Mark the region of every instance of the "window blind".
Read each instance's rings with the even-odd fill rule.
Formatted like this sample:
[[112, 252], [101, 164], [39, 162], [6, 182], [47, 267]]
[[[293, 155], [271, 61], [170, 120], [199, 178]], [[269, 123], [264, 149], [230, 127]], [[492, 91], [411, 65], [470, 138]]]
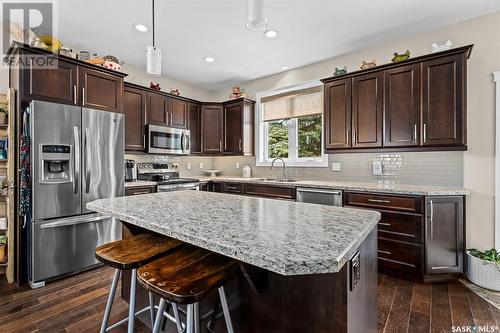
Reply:
[[261, 103], [263, 110], [263, 120], [268, 121], [293, 118], [321, 114], [323, 113], [323, 91], [322, 86], [317, 87], [270, 96], [262, 98]]

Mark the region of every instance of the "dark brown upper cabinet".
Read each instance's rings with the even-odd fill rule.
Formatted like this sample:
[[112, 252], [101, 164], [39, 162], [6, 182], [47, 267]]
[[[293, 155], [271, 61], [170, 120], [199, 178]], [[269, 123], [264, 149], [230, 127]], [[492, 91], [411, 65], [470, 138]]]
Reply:
[[33, 99], [49, 101], [55, 103], [72, 104], [79, 105], [78, 95], [79, 97], [78, 76], [78, 65], [63, 61], [58, 61], [58, 65], [57, 68], [39, 68], [30, 64], [31, 69], [29, 72], [29, 82], [27, 94]]
[[420, 143], [420, 113], [421, 107], [420, 64], [404, 66], [389, 69], [383, 72], [384, 76], [384, 109], [385, 117], [384, 146], [389, 147], [401, 147], [418, 146]]
[[190, 139], [191, 143], [190, 148], [190, 154], [202, 154], [202, 131], [201, 127], [202, 117], [202, 109], [201, 104], [189, 102], [188, 106], [188, 110], [187, 127], [190, 131]]
[[123, 113], [125, 117], [125, 151], [144, 151], [145, 147], [146, 100], [146, 93], [143, 89], [139, 89], [135, 87], [125, 84], [124, 88]]
[[103, 72], [83, 67], [79, 69], [79, 81], [81, 88], [81, 94], [82, 106], [89, 108], [93, 108], [113, 112], [122, 113], [123, 83], [123, 79]]
[[363, 148], [382, 147], [383, 98], [383, 77], [381, 71], [369, 74], [357, 76], [353, 78], [352, 110], [353, 121], [352, 132], [352, 146], [356, 148]]
[[246, 99], [239, 99], [237, 100], [224, 103], [223, 110], [223, 130], [224, 134], [223, 155], [253, 155], [253, 137], [254, 102]]
[[473, 44], [462, 47], [413, 58], [402, 62], [386, 64], [369, 69], [352, 72], [340, 77], [332, 77], [321, 80], [324, 84], [324, 114], [325, 152], [369, 151], [376, 149], [380, 151], [391, 150], [418, 151], [435, 150], [466, 150], [466, 66]]
[[168, 106], [168, 102], [167, 97], [161, 94], [151, 92], [147, 92], [147, 124], [155, 125], [160, 126], [168, 126], [169, 122], [169, 115], [167, 110]]
[[464, 53], [430, 60], [422, 63], [423, 79], [423, 146], [430, 146], [455, 145], [466, 145], [466, 115], [465, 113], [466, 103], [465, 99], [466, 95], [465, 87], [466, 75], [465, 74], [466, 60]]
[[223, 153], [223, 108], [222, 104], [215, 103], [217, 104], [204, 104], [202, 107], [202, 137], [203, 135], [202, 144], [202, 150], [203, 154], [212, 155], [219, 155]]
[[324, 92], [324, 106], [325, 110], [324, 115], [324, 125], [325, 149], [328, 150], [347, 148], [351, 148], [351, 124], [352, 120], [351, 103], [351, 91], [352, 81], [349, 77], [348, 79], [342, 79], [331, 82], [325, 83]]
[[170, 97], [168, 99], [168, 107], [169, 117], [168, 126], [178, 128], [185, 129], [187, 128], [188, 110], [188, 102], [186, 101]]
[[437, 197], [426, 197], [426, 212], [425, 243], [426, 275], [443, 274], [463, 273], [463, 257], [465, 249], [464, 238], [464, 198], [460, 196], [441, 196]]

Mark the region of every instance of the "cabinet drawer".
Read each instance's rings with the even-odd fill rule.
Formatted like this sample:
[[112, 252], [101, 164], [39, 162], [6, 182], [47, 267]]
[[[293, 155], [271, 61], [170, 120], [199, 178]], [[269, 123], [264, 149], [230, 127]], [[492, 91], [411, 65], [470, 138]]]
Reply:
[[357, 206], [360, 207], [375, 208], [391, 210], [395, 210], [418, 213], [422, 213], [422, 197], [403, 196], [393, 195], [386, 195], [366, 193], [349, 192], [345, 192], [345, 205]]
[[223, 192], [226, 193], [230, 193], [241, 194], [243, 191], [243, 185], [238, 183], [224, 183], [223, 186]]
[[261, 185], [249, 184], [245, 184], [245, 194], [259, 196], [264, 197], [268, 197], [280, 199], [284, 199], [295, 200], [295, 188], [277, 186]]
[[381, 237], [415, 243], [422, 243], [423, 233], [423, 217], [419, 215], [413, 215], [388, 212], [381, 212], [381, 219], [378, 224], [378, 235]]
[[378, 260], [380, 269], [390, 271], [396, 270], [403, 273], [410, 273], [419, 275], [420, 277], [422, 265], [422, 251], [423, 247], [420, 245], [411, 244], [380, 238], [378, 240]]
[[156, 192], [155, 186], [141, 186], [139, 187], [133, 187], [125, 188], [125, 195], [127, 196], [136, 195], [147, 194]]

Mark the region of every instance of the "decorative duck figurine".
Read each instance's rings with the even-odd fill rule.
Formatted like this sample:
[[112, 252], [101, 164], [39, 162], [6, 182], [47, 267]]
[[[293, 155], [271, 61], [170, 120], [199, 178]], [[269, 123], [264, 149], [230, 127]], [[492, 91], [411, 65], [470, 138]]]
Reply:
[[344, 67], [339, 69], [339, 68], [336, 67], [335, 70], [333, 74], [334, 77], [339, 76], [341, 76], [347, 74], [347, 68], [345, 65]]
[[390, 60], [393, 62], [399, 62], [404, 61], [410, 58], [410, 51], [408, 50], [406, 50], [406, 52], [402, 54], [399, 54], [396, 52], [393, 53], [394, 57]]
[[376, 66], [376, 59], [374, 58], [370, 61], [372, 62], [366, 62], [364, 59], [362, 62], [362, 66], [361, 64], [360, 69], [363, 69], [361, 70], [372, 68]]

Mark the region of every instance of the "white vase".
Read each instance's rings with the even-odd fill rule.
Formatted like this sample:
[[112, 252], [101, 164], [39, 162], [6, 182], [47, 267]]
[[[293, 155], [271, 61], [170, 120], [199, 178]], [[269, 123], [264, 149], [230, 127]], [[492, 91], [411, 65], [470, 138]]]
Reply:
[[484, 288], [496, 291], [500, 291], [500, 271], [494, 263], [472, 256], [467, 250], [467, 276], [470, 281], [479, 286]]

